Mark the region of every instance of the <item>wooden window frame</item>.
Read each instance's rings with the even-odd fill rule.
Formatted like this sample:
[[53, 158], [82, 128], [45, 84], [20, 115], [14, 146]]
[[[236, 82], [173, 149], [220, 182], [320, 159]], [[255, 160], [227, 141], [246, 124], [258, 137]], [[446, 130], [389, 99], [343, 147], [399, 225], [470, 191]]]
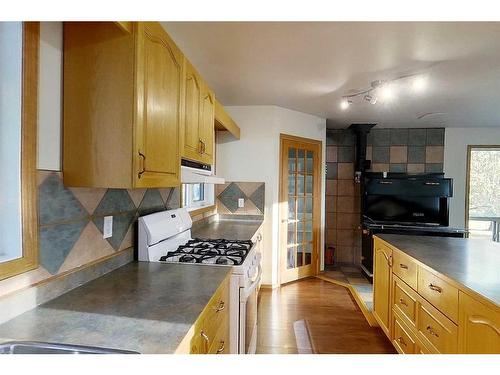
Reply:
[[22, 257], [8, 261], [0, 263], [0, 280], [29, 271], [38, 267], [38, 217], [36, 168], [37, 156], [37, 130], [38, 108], [38, 82], [39, 60], [39, 22], [23, 22], [22, 76], [21, 142], [21, 195]]

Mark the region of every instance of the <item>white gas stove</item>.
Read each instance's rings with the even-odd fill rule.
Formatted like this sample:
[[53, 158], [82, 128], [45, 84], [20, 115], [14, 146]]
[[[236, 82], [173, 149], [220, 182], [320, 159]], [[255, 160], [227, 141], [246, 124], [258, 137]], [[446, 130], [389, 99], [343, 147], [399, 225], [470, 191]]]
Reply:
[[175, 210], [164, 211], [145, 216], [139, 218], [138, 229], [138, 257], [140, 261], [194, 264], [232, 267], [230, 294], [230, 319], [231, 353], [255, 353], [257, 334], [257, 295], [262, 273], [261, 256], [252, 240], [212, 239], [191, 239], [192, 220], [188, 212], [184, 208]]

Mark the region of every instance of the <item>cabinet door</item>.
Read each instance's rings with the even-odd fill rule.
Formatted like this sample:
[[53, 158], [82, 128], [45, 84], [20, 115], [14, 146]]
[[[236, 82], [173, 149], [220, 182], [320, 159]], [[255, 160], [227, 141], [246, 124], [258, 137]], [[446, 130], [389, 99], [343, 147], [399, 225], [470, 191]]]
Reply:
[[391, 300], [390, 296], [392, 269], [392, 250], [377, 240], [375, 238], [374, 247], [374, 275], [373, 279], [374, 287], [374, 315], [380, 326], [386, 335], [390, 338], [390, 328]]
[[500, 354], [500, 310], [491, 308], [468, 296], [467, 294], [460, 292], [459, 297], [459, 336], [458, 349], [459, 353], [476, 354]]
[[199, 132], [202, 116], [201, 112], [202, 106], [201, 97], [202, 99], [202, 79], [186, 58], [185, 71], [185, 96], [183, 138], [183, 147], [182, 156], [189, 159], [201, 161], [201, 157], [202, 145]]
[[201, 104], [202, 108], [201, 112], [200, 129], [200, 138], [202, 142], [202, 160], [204, 163], [211, 164], [213, 163], [214, 149], [214, 136], [215, 138], [214, 125], [215, 101], [213, 92], [205, 85], [203, 91]]
[[135, 187], [160, 187], [177, 186], [180, 182], [180, 159], [179, 134], [182, 117], [183, 97], [183, 57], [181, 52], [158, 23], [154, 22], [139, 23], [137, 36], [136, 77], [137, 100], [136, 123], [136, 146], [134, 171], [136, 170]]

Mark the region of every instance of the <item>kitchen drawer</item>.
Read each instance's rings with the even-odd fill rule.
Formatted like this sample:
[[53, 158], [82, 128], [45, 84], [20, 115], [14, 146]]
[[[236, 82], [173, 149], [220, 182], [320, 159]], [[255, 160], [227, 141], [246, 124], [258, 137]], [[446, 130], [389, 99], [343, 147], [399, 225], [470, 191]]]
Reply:
[[393, 258], [393, 273], [394, 273], [411, 287], [415, 290], [417, 290], [417, 272], [418, 266], [410, 257], [403, 253], [399, 251], [394, 251]]
[[228, 321], [225, 321], [219, 328], [214, 338], [211, 346], [208, 353], [211, 354], [229, 354], [229, 336]]
[[393, 335], [393, 344], [398, 352], [402, 354], [418, 354], [420, 350], [415, 336], [411, 331], [397, 315], [393, 313], [393, 325], [392, 329]]
[[418, 274], [418, 293], [442, 312], [455, 323], [458, 321], [458, 289], [443, 280], [429, 271], [422, 267], [419, 267]]
[[225, 282], [214, 295], [207, 306], [204, 311], [203, 326], [204, 339], [208, 341], [208, 348], [210, 348], [219, 329], [223, 325], [229, 320], [229, 287], [228, 282]]
[[399, 313], [407, 318], [409, 322], [414, 328], [416, 324], [418, 294], [405, 284], [402, 280], [395, 276], [393, 279], [393, 309], [397, 310]]
[[451, 354], [457, 352], [458, 334], [458, 326], [435, 308], [435, 307], [424, 301], [420, 301], [417, 320], [418, 337], [425, 343], [427, 347], [431, 348], [434, 352], [439, 353]]
[[[190, 342], [190, 352], [193, 354], [206, 354], [213, 346], [217, 336], [222, 329], [228, 329], [229, 325], [229, 277], [224, 281], [214, 294], [205, 308], [196, 321], [192, 338]], [[228, 346], [230, 341], [226, 338], [225, 342]]]

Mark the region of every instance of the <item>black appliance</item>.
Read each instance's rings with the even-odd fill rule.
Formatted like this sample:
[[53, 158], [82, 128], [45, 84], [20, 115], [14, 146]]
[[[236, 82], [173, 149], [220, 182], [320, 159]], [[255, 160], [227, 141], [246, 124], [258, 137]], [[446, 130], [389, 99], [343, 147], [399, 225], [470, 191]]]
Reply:
[[445, 178], [443, 173], [412, 175], [401, 173], [371, 173], [367, 172], [364, 176], [363, 184], [362, 209], [362, 269], [368, 277], [372, 277], [373, 267], [373, 235], [379, 233], [436, 236], [465, 237], [467, 231], [448, 227], [449, 223], [448, 211], [449, 205], [449, 199], [453, 194], [453, 179]]

